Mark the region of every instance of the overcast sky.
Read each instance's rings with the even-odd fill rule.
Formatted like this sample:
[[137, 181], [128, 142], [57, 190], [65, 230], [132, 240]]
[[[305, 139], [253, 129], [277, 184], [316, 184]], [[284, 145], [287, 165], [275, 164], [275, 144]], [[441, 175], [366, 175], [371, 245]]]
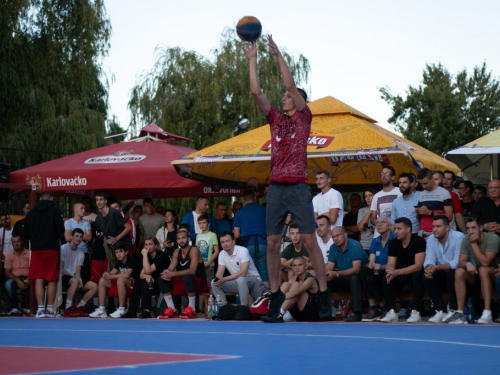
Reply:
[[260, 19], [264, 33], [271, 33], [279, 47], [283, 47], [293, 54], [301, 53], [310, 60], [311, 70], [309, 82], [312, 101], [331, 95], [377, 120], [379, 125], [392, 129], [387, 120], [391, 114], [391, 109], [380, 97], [377, 87], [388, 86], [393, 94], [404, 94], [409, 85], [417, 86], [421, 82], [424, 65], [442, 63], [453, 75], [464, 68], [470, 71], [485, 61], [495, 77], [500, 76], [500, 1], [430, 0], [407, 1], [403, 0], [353, 0], [347, 1], [329, 0], [288, 1], [268, 0], [239, 1], [235, 0], [104, 0], [113, 30], [109, 55], [104, 61], [104, 69], [110, 80], [109, 100], [112, 114], [117, 116], [123, 129], [129, 125], [130, 112], [127, 108], [130, 92], [140, 74], [151, 69], [155, 61], [156, 46], [177, 47], [197, 52], [206, 57], [211, 57], [210, 51], [218, 45], [224, 26], [233, 28], [243, 15], [253, 15]]

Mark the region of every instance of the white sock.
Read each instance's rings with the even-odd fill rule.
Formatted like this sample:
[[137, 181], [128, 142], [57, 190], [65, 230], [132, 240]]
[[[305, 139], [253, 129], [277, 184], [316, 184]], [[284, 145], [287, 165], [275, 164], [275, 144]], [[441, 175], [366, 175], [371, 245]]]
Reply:
[[121, 311], [125, 310], [125, 307], [120, 306], [119, 309]]
[[85, 306], [86, 302], [83, 300], [82, 300], [78, 303], [77, 307], [81, 307]]
[[67, 309], [72, 306], [73, 301], [68, 299], [66, 301], [66, 306], [65, 308]]
[[194, 310], [196, 310], [196, 296], [188, 296], [189, 304], [190, 307]]
[[281, 307], [280, 310], [280, 312], [283, 316], [285, 313], [285, 309], [284, 311]]
[[168, 295], [164, 296], [164, 299], [168, 307], [173, 308], [171, 309], [175, 309], [175, 304], [174, 304], [172, 295]]
[[53, 305], [47, 305], [47, 310], [51, 312], [53, 312]]
[[99, 306], [99, 310], [104, 311], [105, 311], [105, 307], [103, 306]]
[[463, 314], [463, 310], [456, 310], [456, 312]]
[[488, 310], [484, 309], [483, 312], [483, 314], [486, 314], [491, 315], [491, 313], [492, 315], [491, 310]]
[[38, 311], [44, 310], [44, 305], [38, 305]]

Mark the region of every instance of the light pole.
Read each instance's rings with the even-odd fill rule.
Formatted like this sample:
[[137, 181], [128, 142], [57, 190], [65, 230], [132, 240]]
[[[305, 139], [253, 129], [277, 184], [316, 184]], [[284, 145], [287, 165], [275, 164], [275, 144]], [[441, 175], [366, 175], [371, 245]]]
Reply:
[[250, 121], [246, 118], [241, 119], [238, 124], [237, 123], [234, 129], [231, 133], [231, 137], [234, 137], [237, 132], [241, 130], [246, 129], [250, 126]]

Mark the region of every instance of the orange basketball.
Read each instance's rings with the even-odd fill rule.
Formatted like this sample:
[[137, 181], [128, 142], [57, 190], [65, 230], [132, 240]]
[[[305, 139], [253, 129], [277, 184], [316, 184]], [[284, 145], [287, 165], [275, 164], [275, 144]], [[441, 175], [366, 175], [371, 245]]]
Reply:
[[248, 41], [250, 42], [255, 40], [261, 35], [262, 29], [262, 25], [259, 20], [255, 17], [251, 16], [246, 16], [241, 19], [237, 22], [236, 30], [238, 37], [244, 41]]

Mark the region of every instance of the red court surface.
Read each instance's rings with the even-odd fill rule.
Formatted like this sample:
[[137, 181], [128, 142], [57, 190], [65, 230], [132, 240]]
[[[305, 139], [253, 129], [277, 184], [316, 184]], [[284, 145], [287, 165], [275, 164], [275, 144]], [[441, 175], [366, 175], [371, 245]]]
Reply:
[[211, 360], [229, 358], [224, 356], [182, 354], [102, 350], [74, 349], [30, 347], [18, 347], [0, 346], [0, 374], [16, 374], [47, 373], [86, 370], [91, 370], [128, 366], [135, 366]]

